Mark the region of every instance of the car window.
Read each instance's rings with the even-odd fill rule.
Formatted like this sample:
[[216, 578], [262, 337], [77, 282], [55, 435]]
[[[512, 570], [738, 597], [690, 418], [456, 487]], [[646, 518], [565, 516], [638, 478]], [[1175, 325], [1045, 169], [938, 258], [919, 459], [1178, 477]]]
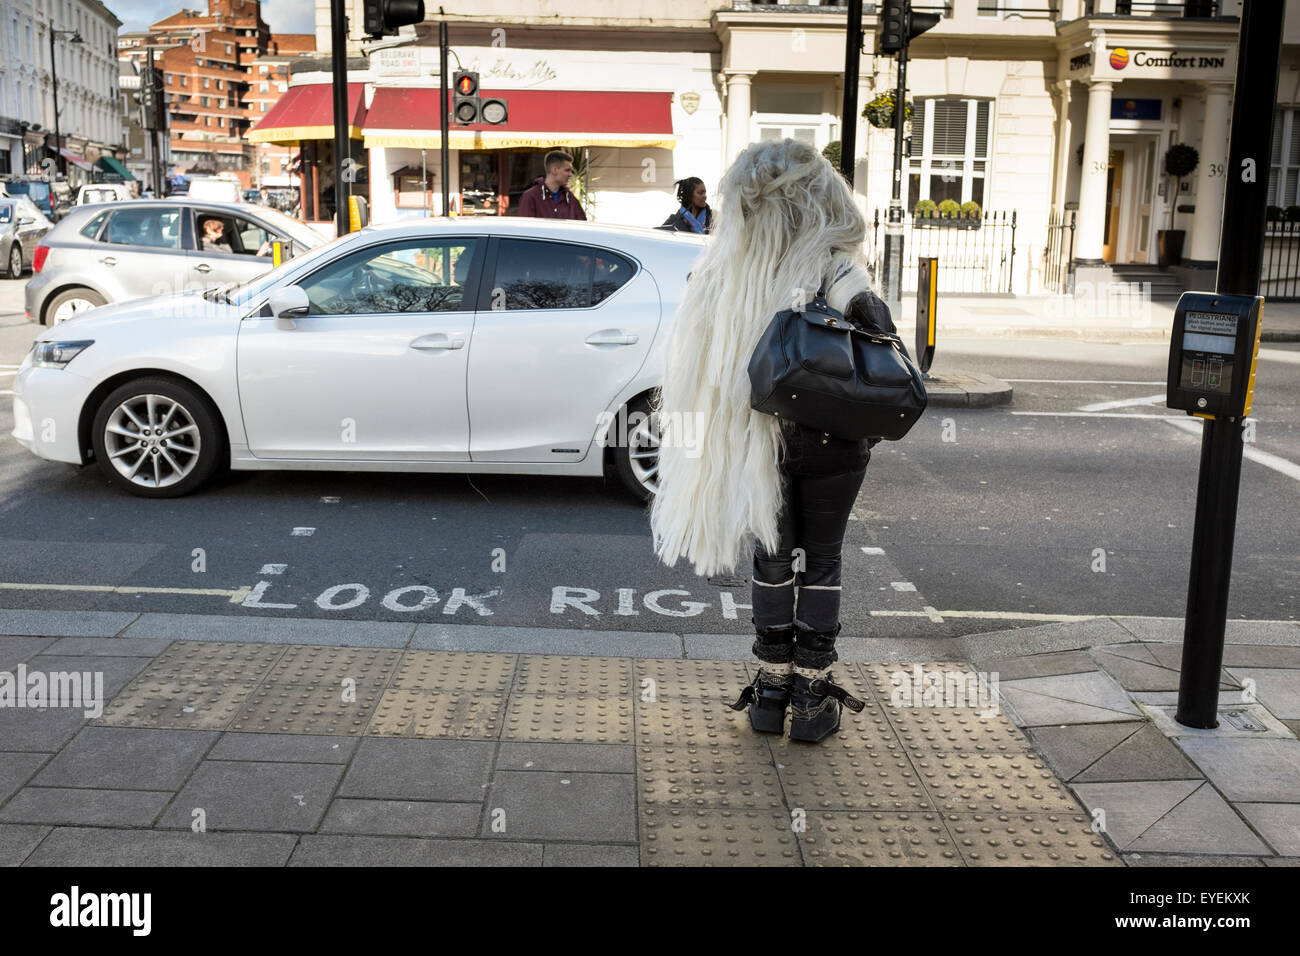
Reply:
[[481, 240], [460, 237], [446, 240], [426, 239], [408, 241], [360, 251], [322, 268], [299, 284], [307, 293], [313, 315], [418, 313], [456, 311], [470, 308], [465, 287], [481, 245]]
[[622, 256], [605, 250], [570, 244], [534, 240], [504, 239], [500, 241], [493, 286], [494, 306], [509, 310], [584, 308], [599, 304], [625, 283], [635, 271], [634, 263]]
[[235, 228], [234, 232], [239, 242], [232, 242], [236, 252], [251, 255], [270, 255], [270, 243], [279, 237], [255, 222], [239, 217], [234, 217]]
[[103, 202], [110, 202], [116, 199], [117, 195], [115, 191], [107, 189], [98, 189], [96, 190], [85, 190], [82, 195], [82, 203], [89, 204]]
[[14, 208], [13, 204], [7, 203], [0, 203], [0, 224], [7, 223], [13, 221], [14, 215]]
[[92, 240], [96, 238], [105, 221], [108, 217], [110, 213], [104, 212], [91, 218], [89, 222], [79, 230], [81, 235]]
[[133, 208], [118, 210], [112, 213], [103, 240], [115, 244], [133, 245], [154, 248], [180, 249], [180, 212], [175, 208]]

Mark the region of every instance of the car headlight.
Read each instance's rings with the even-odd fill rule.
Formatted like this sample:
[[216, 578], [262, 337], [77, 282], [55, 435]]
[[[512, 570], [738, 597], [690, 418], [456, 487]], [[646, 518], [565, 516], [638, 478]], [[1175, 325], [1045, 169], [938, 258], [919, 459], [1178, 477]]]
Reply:
[[38, 341], [34, 343], [30, 355], [34, 367], [63, 368], [85, 349], [93, 344], [93, 340], [81, 340], [77, 341]]

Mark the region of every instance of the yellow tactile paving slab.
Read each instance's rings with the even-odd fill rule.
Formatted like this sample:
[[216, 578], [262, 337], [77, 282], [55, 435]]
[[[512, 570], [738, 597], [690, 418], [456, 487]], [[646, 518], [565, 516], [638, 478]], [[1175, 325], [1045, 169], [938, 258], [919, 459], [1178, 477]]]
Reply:
[[[817, 745], [752, 732], [746, 713], [726, 706], [753, 677], [755, 663], [197, 642], [175, 642], [118, 694], [95, 724], [272, 733], [617, 744], [634, 745], [642, 862], [648, 865], [1122, 865], [1076, 800], [1033, 751], [1023, 734], [999, 709], [988, 713], [977, 699], [962, 707], [898, 699], [896, 673], [915, 679], [913, 664], [835, 664], [835, 680], [867, 703], [861, 714], [844, 709], [840, 732]], [[920, 668], [963, 680], [976, 673], [963, 663], [923, 663]]]
[[478, 691], [435, 691], [404, 687], [390, 687], [383, 695], [365, 733], [374, 736], [475, 739], [496, 739], [503, 727], [506, 698], [505, 693], [489, 693]]

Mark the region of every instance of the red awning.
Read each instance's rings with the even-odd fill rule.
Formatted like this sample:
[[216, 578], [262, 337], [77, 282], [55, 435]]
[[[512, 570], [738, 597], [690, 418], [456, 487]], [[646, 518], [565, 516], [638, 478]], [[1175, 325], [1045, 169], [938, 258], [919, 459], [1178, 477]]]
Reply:
[[82, 169], [88, 171], [93, 171], [94, 165], [81, 156], [65, 149], [61, 149], [60, 154], [65, 160]]
[[[250, 142], [292, 143], [304, 140], [332, 139], [334, 135], [333, 114], [333, 84], [310, 84], [290, 87], [280, 98], [275, 105], [246, 135]], [[360, 139], [366, 112], [364, 105], [364, 83], [349, 83], [347, 111], [350, 138]]]
[[[672, 128], [670, 92], [555, 91], [549, 90], [483, 90], [480, 98], [499, 98], [507, 101], [508, 121], [501, 125], [476, 124], [449, 129], [449, 147], [457, 149], [481, 149], [523, 147], [542, 149], [562, 144], [576, 146], [674, 147], [676, 143]], [[377, 146], [439, 148], [437, 88], [378, 87], [375, 91], [363, 128], [365, 147]]]

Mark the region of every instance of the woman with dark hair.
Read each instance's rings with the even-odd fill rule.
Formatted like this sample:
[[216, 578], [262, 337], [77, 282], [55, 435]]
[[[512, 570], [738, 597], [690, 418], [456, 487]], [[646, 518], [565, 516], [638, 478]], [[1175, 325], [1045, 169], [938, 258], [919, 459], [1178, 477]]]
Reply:
[[699, 234], [708, 234], [712, 227], [712, 211], [707, 202], [707, 190], [702, 180], [697, 177], [689, 177], [675, 182], [677, 199], [680, 207], [678, 211], [666, 219], [661, 228], [670, 227], [675, 231], [693, 232]]

